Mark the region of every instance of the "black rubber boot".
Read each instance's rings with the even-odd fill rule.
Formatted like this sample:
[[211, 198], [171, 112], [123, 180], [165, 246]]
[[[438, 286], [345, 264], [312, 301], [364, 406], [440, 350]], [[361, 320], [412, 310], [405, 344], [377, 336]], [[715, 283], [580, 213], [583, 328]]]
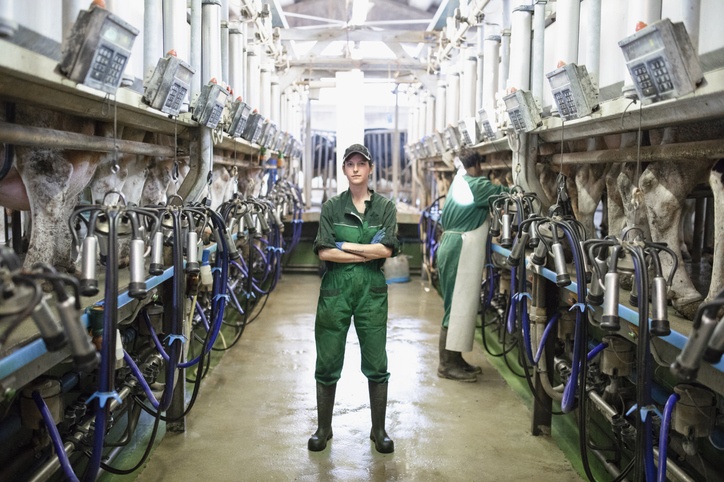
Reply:
[[448, 330], [448, 328], [443, 326], [440, 333], [439, 348], [439, 365], [437, 373], [439, 377], [464, 382], [477, 382], [477, 376], [475, 371], [468, 371], [463, 368], [460, 359], [465, 363], [462, 359], [461, 353], [445, 349]]
[[465, 360], [460, 352], [451, 352], [455, 354], [455, 360], [458, 366], [462, 369], [467, 373], [482, 374], [482, 370], [480, 366], [470, 364]]
[[372, 428], [370, 434], [370, 439], [374, 442], [376, 450], [381, 453], [390, 453], [394, 452], [394, 442], [390, 439], [385, 430], [385, 423], [388, 387], [388, 383], [377, 383], [372, 381], [368, 381], [371, 411]]
[[325, 449], [328, 441], [333, 436], [331, 424], [336, 390], [336, 383], [331, 385], [325, 385], [317, 382], [316, 386], [317, 390], [317, 401], [318, 427], [316, 432], [312, 435], [308, 441], [308, 449], [311, 451], [321, 451]]

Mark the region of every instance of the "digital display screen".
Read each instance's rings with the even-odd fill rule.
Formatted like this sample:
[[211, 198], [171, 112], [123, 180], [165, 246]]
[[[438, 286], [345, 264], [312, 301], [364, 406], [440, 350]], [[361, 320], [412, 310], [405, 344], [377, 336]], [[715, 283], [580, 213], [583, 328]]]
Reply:
[[519, 107], [519, 103], [517, 97], [513, 95], [504, 99], [506, 106], [507, 110], [513, 110]]
[[133, 35], [128, 31], [108, 18], [103, 25], [101, 34], [102, 38], [115, 45], [117, 45], [127, 50], [131, 50], [133, 43], [135, 39], [135, 35]]
[[552, 90], [558, 89], [570, 83], [569, 81], [567, 72], [565, 70], [553, 76], [549, 77], [549, 82]]
[[663, 43], [660, 32], [655, 28], [651, 33], [647, 34], [624, 46], [623, 50], [627, 59], [631, 60], [636, 59], [663, 48]]
[[179, 81], [188, 84], [190, 84], [191, 79], [193, 75], [191, 71], [181, 66], [179, 66], [176, 71], [175, 76]]
[[216, 100], [218, 103], [223, 105], [224, 104], [226, 100], [227, 94], [224, 90], [219, 90], [218, 93]]

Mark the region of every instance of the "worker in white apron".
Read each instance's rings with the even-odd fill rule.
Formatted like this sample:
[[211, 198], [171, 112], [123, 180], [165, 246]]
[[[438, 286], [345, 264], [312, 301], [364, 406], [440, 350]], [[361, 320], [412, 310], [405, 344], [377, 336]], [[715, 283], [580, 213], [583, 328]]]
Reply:
[[470, 365], [463, 358], [461, 352], [468, 352], [472, 350], [479, 303], [489, 225], [488, 220], [489, 198], [508, 190], [505, 186], [496, 185], [482, 175], [481, 164], [486, 158], [475, 151], [460, 155], [462, 167], [455, 176], [446, 197], [441, 218], [441, 223], [444, 231], [436, 253], [441, 293], [444, 301], [444, 314], [440, 336], [438, 377], [467, 382], [476, 382], [480, 367]]

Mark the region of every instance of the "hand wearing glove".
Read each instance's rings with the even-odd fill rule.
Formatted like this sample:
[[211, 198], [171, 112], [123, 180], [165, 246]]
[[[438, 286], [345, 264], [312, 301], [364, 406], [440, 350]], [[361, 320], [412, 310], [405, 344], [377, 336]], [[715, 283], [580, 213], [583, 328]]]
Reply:
[[342, 246], [344, 242], [335, 242], [335, 246], [340, 250], [342, 250]]
[[376, 244], [378, 243], [384, 238], [385, 234], [385, 228], [382, 228], [375, 234], [370, 242], [370, 244]]

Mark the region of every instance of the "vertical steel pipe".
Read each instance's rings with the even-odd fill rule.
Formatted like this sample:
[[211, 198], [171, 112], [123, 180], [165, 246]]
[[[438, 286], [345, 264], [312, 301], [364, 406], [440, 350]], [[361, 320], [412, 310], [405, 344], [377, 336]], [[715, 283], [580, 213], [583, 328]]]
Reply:
[[495, 107], [496, 103], [495, 96], [498, 90], [499, 79], [498, 75], [499, 71], [499, 61], [501, 40], [500, 36], [490, 36], [485, 39], [484, 51], [485, 73], [483, 89], [483, 105], [490, 119], [491, 125], [495, 125]]
[[220, 0], [203, 0], [202, 5], [202, 18], [201, 27], [202, 31], [201, 40], [202, 51], [201, 60], [201, 79], [203, 86], [215, 77], [219, 81], [222, 81], [221, 62], [221, 43], [220, 22], [221, 4]]
[[164, 56], [163, 47], [163, 29], [158, 27], [163, 23], [163, 6], [161, 0], [144, 0], [143, 63], [143, 77], [150, 75], [160, 58]]
[[447, 75], [448, 84], [447, 93], [447, 97], [445, 117], [445, 126], [456, 123], [460, 118], [459, 114], [460, 98], [460, 76], [456, 71]]
[[476, 96], [477, 74], [477, 57], [475, 48], [466, 48], [460, 55], [465, 57], [462, 62], [461, 89], [460, 102], [460, 119], [474, 117], [476, 112]]
[[200, 91], [202, 83], [202, 0], [190, 0], [191, 4], [190, 27], [190, 54], [189, 59], [190, 65], [194, 68], [196, 73], [192, 78], [189, 97], [192, 101]]
[[539, 101], [540, 105], [543, 106], [544, 84], [545, 27], [545, 16], [547, 0], [536, 0], [534, 5], [533, 26], [532, 59], [531, 74], [530, 73], [531, 83], [531, 91], [535, 99]]
[[[62, 42], [66, 41], [68, 35], [77, 18], [80, 11], [86, 8], [87, 3], [80, 0], [63, 0], [62, 5]], [[13, 1], [7, 0], [0, 3], [2, 10], [8, 9], [9, 8], [11, 16], [8, 18], [12, 19], [12, 9]], [[0, 11], [0, 18], [6, 15], [3, 11]]]
[[513, 10], [512, 14], [511, 31], [511, 46], [509, 76], [506, 87], [526, 90], [530, 90], [530, 71], [532, 26], [531, 9], [527, 6], [519, 6]]
[[164, 54], [171, 50], [176, 50], [178, 57], [185, 61], [189, 61], [190, 57], [190, 40], [187, 32], [186, 3], [173, 0], [163, 0], [163, 46], [162, 53]]
[[446, 115], [447, 89], [447, 81], [440, 79], [437, 84], [437, 89], [435, 103], [435, 128], [438, 132], [442, 132], [446, 128], [445, 119]]
[[599, 85], [600, 59], [601, 23], [601, 12], [602, 4], [601, 0], [588, 0], [583, 6], [588, 9], [586, 13], [586, 19], [587, 23], [586, 28], [587, 37], [586, 48], [586, 63], [587, 70], [590, 75], [596, 89], [598, 89]]
[[502, 0], [503, 4], [501, 34], [500, 56], [499, 73], [499, 81], [502, 86], [505, 87], [509, 76], [510, 58], [511, 23], [511, 17], [510, 0]]
[[560, 23], [558, 27], [558, 54], [556, 62], [561, 61], [567, 63], [578, 62], [579, 34], [580, 8], [580, 0], [558, 0], [557, 5], [557, 18], [556, 22]]
[[682, 4], [682, 12], [683, 22], [690, 38], [695, 52], [699, 53], [698, 45], [699, 45], [700, 22], [701, 14], [701, 0], [685, 0]]
[[245, 77], [247, 84], [247, 96], [249, 105], [253, 108], [259, 108], [261, 100], [260, 85], [260, 47], [258, 44], [254, 44], [250, 49], [247, 49], [247, 74]]
[[229, 29], [229, 84], [236, 93], [236, 95], [242, 96], [246, 101], [243, 89], [243, 67], [244, 37], [242, 31], [237, 24]]

